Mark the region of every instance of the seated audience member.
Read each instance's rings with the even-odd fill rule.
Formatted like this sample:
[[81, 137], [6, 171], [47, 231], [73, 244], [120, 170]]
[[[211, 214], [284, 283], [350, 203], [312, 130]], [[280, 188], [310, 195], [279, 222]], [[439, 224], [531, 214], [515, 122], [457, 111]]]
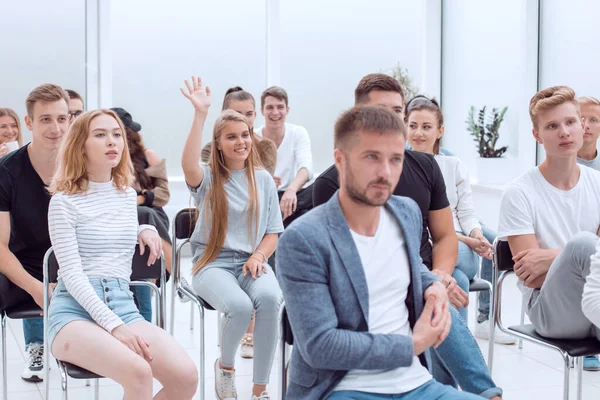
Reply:
[[10, 152], [18, 149], [23, 146], [22, 139], [21, 128], [19, 118], [15, 111], [9, 108], [0, 108], [0, 157], [2, 157]]
[[[34, 300], [41, 309], [43, 305], [43, 259], [46, 251], [51, 246], [48, 231], [48, 207], [50, 196], [46, 189], [56, 169], [56, 155], [62, 139], [68, 129], [69, 122], [68, 107], [68, 94], [60, 87], [53, 84], [45, 84], [35, 88], [26, 99], [26, 109], [25, 124], [32, 133], [32, 142], [0, 159], [0, 272], [8, 278], [15, 286], [7, 293], [0, 293], [1, 309]], [[21, 376], [26, 381], [41, 382], [43, 378], [43, 344], [44, 338], [43, 318], [22, 319], [24, 339], [26, 350], [26, 364]]]
[[84, 102], [82, 96], [76, 91], [69, 89], [64, 90], [68, 93], [69, 97], [69, 115], [74, 119], [81, 115], [85, 111]]
[[[446, 192], [452, 211], [454, 227], [458, 237], [458, 259], [453, 275], [459, 285], [465, 292], [469, 292], [469, 283], [476, 275], [479, 269], [479, 257], [483, 257], [482, 268], [482, 276], [490, 281], [493, 272], [492, 257], [492, 244], [496, 235], [488, 230], [484, 230], [476, 218], [469, 178], [469, 173], [466, 167], [459, 158], [440, 154], [440, 141], [444, 132], [443, 113], [436, 100], [421, 96], [417, 96], [407, 103], [405, 119], [407, 123], [408, 141], [414, 150], [433, 155], [440, 168], [446, 185]], [[486, 299], [481, 299], [479, 307], [478, 323], [476, 327], [476, 336], [483, 336], [486, 340], [489, 335], [489, 322], [483, 323], [489, 319], [489, 292]], [[496, 343], [512, 344], [516, 342], [514, 336], [504, 334], [498, 329], [495, 336]], [[458, 309], [464, 321], [468, 321], [468, 310], [465, 306]]]
[[195, 365], [182, 347], [162, 329], [144, 320], [135, 305], [129, 289], [133, 253], [139, 240], [140, 253], [149, 252], [149, 266], [161, 255], [161, 239], [153, 226], [137, 224], [136, 193], [130, 186], [133, 179], [125, 130], [117, 115], [109, 110], [96, 110], [83, 114], [75, 120], [62, 146], [58, 159], [58, 167], [49, 190], [53, 195], [50, 203], [48, 217], [51, 241], [59, 266], [58, 283], [53, 293], [48, 311], [49, 335], [48, 342], [55, 357], [116, 381], [123, 386], [126, 400], [149, 400], [153, 398], [153, 376], [164, 385], [158, 397], [178, 399], [191, 399], [196, 391], [198, 375]]
[[[142, 126], [133, 120], [131, 114], [122, 108], [111, 108], [117, 114], [125, 128], [130, 157], [133, 165], [134, 179], [131, 185], [137, 194], [137, 210], [139, 223], [154, 226], [160, 236], [165, 257], [166, 270], [171, 273], [171, 239], [169, 233], [169, 219], [162, 207], [168, 203], [170, 196], [165, 159], [160, 159], [156, 153], [144, 146], [140, 132]], [[151, 288], [144, 286], [132, 286], [131, 290], [133, 291], [141, 314], [148, 322], [152, 322], [152, 309]]]
[[226, 109], [217, 120], [213, 130], [211, 158], [208, 164], [199, 164], [204, 125], [211, 101], [209, 89], [202, 86], [200, 78], [193, 78], [191, 84], [186, 81], [187, 92], [182, 89], [184, 96], [190, 100], [195, 110], [193, 123], [183, 151], [182, 164], [185, 178], [197, 206], [197, 224], [190, 240], [193, 254], [193, 287], [196, 293], [225, 316], [222, 320], [220, 356], [215, 362], [215, 388], [218, 399], [237, 398], [234, 363], [237, 349], [251, 320], [253, 311], [256, 310], [255, 322], [252, 400], [269, 400], [267, 386], [277, 344], [279, 311], [282, 297], [277, 280], [267, 260], [274, 250], [283, 227], [274, 180], [269, 173], [256, 163], [251, 130], [246, 118], [238, 112]]
[[514, 269], [519, 281], [519, 286], [527, 300], [526, 311], [535, 329], [539, 334], [550, 338], [569, 339], [600, 337], [597, 322], [597, 309], [590, 307], [589, 298], [598, 296], [598, 289], [592, 284], [584, 289], [584, 285], [590, 272], [590, 258], [595, 252], [600, 224], [600, 210], [597, 200], [600, 196], [600, 172], [577, 164], [577, 154], [583, 145], [584, 129], [580, 116], [579, 106], [572, 89], [564, 85], [543, 89], [532, 97], [529, 108], [534, 138], [545, 147], [546, 159], [540, 165], [527, 172], [508, 185], [501, 200], [498, 236], [508, 240], [515, 262]]
[[[413, 200], [391, 195], [402, 173], [405, 150], [406, 129], [402, 120], [386, 108], [375, 106], [360, 106], [345, 112], [335, 124], [334, 157], [340, 176], [340, 188], [328, 202], [300, 218], [283, 232], [277, 251], [278, 275], [284, 294], [287, 312], [294, 335], [294, 345], [291, 359], [288, 396], [292, 398], [329, 399], [373, 399], [392, 398], [405, 400], [420, 399], [474, 399], [483, 397], [460, 391], [435, 381], [427, 368], [431, 366], [428, 348], [442, 346], [451, 329], [455, 330], [466, 329], [463, 324], [452, 325], [452, 314], [458, 312], [449, 306], [446, 288], [422, 263], [419, 253], [422, 223], [419, 208]], [[498, 397], [502, 391], [491, 387], [484, 395]], [[470, 375], [469, 380], [477, 380], [480, 376]]]
[[273, 141], [277, 149], [277, 162], [274, 177], [276, 181], [281, 210], [286, 227], [297, 218], [312, 208], [312, 192], [310, 186], [313, 175], [313, 165], [310, 138], [305, 128], [285, 122], [290, 109], [288, 103], [288, 93], [281, 87], [274, 86], [265, 90], [261, 96], [261, 112], [265, 119], [265, 125], [257, 130], [257, 134]]
[[[246, 118], [251, 132], [253, 132], [254, 123], [256, 118], [255, 103], [254, 97], [248, 92], [244, 90], [238, 85], [227, 90], [223, 101], [222, 112], [229, 109], [235, 111], [242, 115]], [[272, 175], [274, 174], [277, 155], [277, 150], [274, 143], [271, 140], [252, 133], [254, 150], [256, 150], [257, 161]], [[240, 352], [242, 358], [253, 358], [253, 346], [254, 314], [246, 333], [242, 339], [241, 343]], [[209, 163], [211, 153], [212, 141], [206, 144], [203, 149], [201, 155], [201, 161], [205, 163]]]
[[[588, 96], [578, 98], [580, 109], [581, 118], [585, 121], [585, 128], [583, 138], [583, 147], [578, 151], [577, 158], [578, 163], [600, 171], [600, 157], [598, 157], [597, 142], [600, 135], [600, 101], [594, 97]], [[596, 371], [600, 370], [600, 362], [597, 356], [588, 356], [584, 358], [583, 369], [587, 371]]]
[[[468, 305], [468, 294], [459, 287], [452, 275], [457, 257], [458, 242], [452, 221], [452, 214], [446, 194], [445, 184], [439, 167], [431, 155], [413, 151], [404, 152], [403, 170], [393, 194], [408, 197], [417, 202], [422, 214], [422, 230], [420, 255], [425, 265], [442, 280], [447, 289], [451, 303], [456, 309]], [[479, 351], [475, 340], [466, 327], [466, 323], [454, 321], [456, 326], [462, 325], [465, 334], [451, 336], [447, 347], [451, 349], [449, 354], [442, 356], [442, 352], [433, 351], [433, 374], [438, 382], [456, 385], [456, 379], [463, 389], [479, 394], [489, 387], [476, 381], [474, 387], [468, 375], [459, 371], [465, 366], [487, 377], [481, 382], [491, 381], [487, 367]], [[394, 112], [399, 118], [404, 119], [404, 93], [397, 80], [384, 74], [370, 74], [361, 79], [355, 91], [355, 105], [376, 105], [383, 106]], [[315, 207], [328, 201], [339, 187], [337, 170], [334, 165], [318, 177], [313, 186], [313, 199]], [[458, 360], [451, 354], [461, 354], [465, 359]], [[429, 241], [429, 232], [433, 242], [433, 252]], [[478, 350], [472, 353], [464, 349]], [[446, 361], [440, 361], [439, 355]]]

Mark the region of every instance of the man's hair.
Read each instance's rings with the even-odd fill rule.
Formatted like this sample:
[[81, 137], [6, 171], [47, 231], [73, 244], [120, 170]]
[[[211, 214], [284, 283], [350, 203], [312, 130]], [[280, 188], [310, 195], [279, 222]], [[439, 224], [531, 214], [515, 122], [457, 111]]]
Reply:
[[403, 100], [405, 99], [404, 91], [398, 81], [394, 78], [388, 75], [380, 73], [376, 73], [367, 75], [360, 80], [355, 90], [355, 105], [365, 104], [369, 99], [369, 95], [371, 91], [377, 91], [396, 92], [400, 94]]
[[33, 118], [33, 110], [36, 103], [39, 102], [49, 103], [58, 101], [62, 99], [69, 105], [69, 96], [65, 90], [59, 86], [54, 84], [42, 84], [29, 93], [25, 103], [27, 112], [27, 115], [31, 118]]
[[575, 91], [569, 87], [565, 86], [554, 86], [542, 90], [536, 93], [531, 99], [529, 107], [529, 112], [531, 120], [535, 129], [538, 130], [537, 117], [540, 112], [543, 112], [563, 104], [566, 103], [573, 103], [577, 108], [577, 112], [579, 116], [579, 104], [576, 98]]
[[592, 96], [582, 96], [577, 99], [580, 106], [583, 105], [593, 105], [600, 106], [600, 100]]
[[275, 98], [281, 101], [285, 101], [284, 102], [287, 108], [288, 104], [288, 95], [286, 91], [282, 88], [278, 86], [273, 86], [268, 88], [262, 93], [261, 98], [261, 109], [264, 108], [265, 102], [266, 97], [270, 96]]
[[366, 106], [358, 106], [346, 111], [337, 119], [334, 129], [334, 147], [337, 148], [347, 149], [353, 141], [357, 138], [359, 133], [364, 131], [384, 133], [389, 132], [396, 132], [402, 135], [406, 140], [406, 128], [404, 122], [393, 112], [382, 106], [364, 105]]
[[73, 90], [69, 89], [65, 89], [70, 99], [75, 99], [80, 100], [83, 104], [84, 102], [84, 101], [81, 95], [77, 92]]

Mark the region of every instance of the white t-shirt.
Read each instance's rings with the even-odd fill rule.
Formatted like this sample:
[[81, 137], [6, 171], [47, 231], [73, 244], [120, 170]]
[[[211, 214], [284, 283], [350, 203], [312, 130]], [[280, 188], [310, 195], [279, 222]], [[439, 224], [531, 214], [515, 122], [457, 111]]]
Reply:
[[[382, 208], [379, 224], [375, 237], [363, 236], [351, 231], [354, 242], [357, 247], [364, 270], [369, 294], [369, 332], [375, 334], [384, 334], [413, 335], [408, 318], [409, 314], [405, 302], [410, 282], [410, 267], [404, 238], [398, 223], [390, 212]], [[413, 390], [432, 379], [431, 374], [420, 362], [416, 355], [411, 366], [387, 370], [350, 370], [335, 388], [334, 391], [349, 390], [385, 394], [400, 394]]]
[[468, 236], [472, 230], [477, 228], [481, 229], [479, 222], [475, 215], [475, 210], [472, 198], [472, 193], [469, 178], [469, 173], [465, 165], [459, 158], [452, 156], [447, 156], [439, 154], [434, 157], [440, 168], [446, 185], [446, 192], [451, 208], [453, 216], [454, 228], [456, 232], [460, 232]]
[[[301, 126], [285, 123], [285, 131], [283, 140], [277, 149], [277, 161], [274, 176], [281, 177], [281, 185], [276, 189], [283, 192], [291, 183], [301, 168], [306, 168], [309, 176], [307, 183], [302, 187], [306, 187], [312, 183], [313, 179], [313, 165], [310, 138], [306, 129]], [[264, 126], [262, 126], [255, 132], [262, 136]]]
[[[543, 176], [537, 167], [530, 170], [509, 184], [502, 197], [500, 209], [498, 236], [501, 240], [506, 240], [510, 236], [534, 234], [541, 249], [563, 248], [566, 244], [575, 234], [584, 231], [596, 234], [600, 226], [600, 172], [584, 166], [580, 166], [580, 175], [579, 180], [573, 188], [567, 191], [558, 189], [550, 184]], [[519, 282], [524, 295], [529, 297], [533, 291]]]

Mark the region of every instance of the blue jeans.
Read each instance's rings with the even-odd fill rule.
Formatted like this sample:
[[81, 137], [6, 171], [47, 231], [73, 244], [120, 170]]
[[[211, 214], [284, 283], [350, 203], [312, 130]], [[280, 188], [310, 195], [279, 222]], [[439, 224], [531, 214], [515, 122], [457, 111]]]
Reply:
[[502, 390], [495, 385], [477, 343], [473, 337], [466, 324], [454, 307], [449, 307], [452, 319], [452, 325], [448, 336], [437, 349], [431, 349], [432, 368], [431, 369], [434, 379], [442, 384], [454, 386], [459, 385], [463, 391], [480, 395], [485, 398], [490, 398], [502, 395]]
[[42, 344], [44, 341], [44, 333], [43, 318], [41, 317], [39, 318], [33, 318], [23, 319], [22, 321], [24, 337], [25, 344], [26, 346], [33, 343], [37, 343]]
[[144, 318], [148, 322], [152, 323], [152, 302], [151, 289], [146, 286], [132, 286], [130, 287], [134, 295], [140, 313]]
[[361, 400], [420, 400], [422, 399], [433, 400], [440, 399], [438, 400], [481, 399], [481, 397], [465, 392], [460, 392], [451, 387], [443, 385], [431, 379], [430, 381], [409, 392], [398, 394], [379, 394], [355, 391], [337, 391], [328, 396], [326, 400], [340, 400], [344, 399]]
[[[452, 275], [457, 280], [457, 285], [467, 293], [469, 293], [469, 283], [476, 275], [479, 268], [479, 256], [467, 245], [459, 240], [458, 245], [458, 257], [455, 269]], [[458, 310], [464, 321], [468, 321], [468, 310], [466, 307], [462, 307]], [[456, 233], [463, 235], [465, 234], [461, 232]]]
[[[479, 293], [479, 311], [477, 319], [478, 322], [482, 322], [489, 319], [490, 303], [490, 295], [488, 291], [483, 291]], [[481, 278], [491, 283], [492, 282], [493, 268], [493, 264], [492, 260], [488, 260], [487, 258], [483, 258], [482, 262], [481, 271]], [[482, 226], [482, 231], [485, 238], [486, 238], [492, 245], [497, 235], [497, 233], [483, 225]]]

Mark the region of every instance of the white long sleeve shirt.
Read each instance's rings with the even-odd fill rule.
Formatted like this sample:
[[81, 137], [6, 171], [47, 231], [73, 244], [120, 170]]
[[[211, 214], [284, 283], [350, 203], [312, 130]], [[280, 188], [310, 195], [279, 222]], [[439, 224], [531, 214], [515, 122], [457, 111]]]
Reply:
[[596, 245], [596, 253], [591, 258], [590, 273], [586, 278], [586, 282], [584, 286], [582, 301], [582, 310], [584, 314], [596, 327], [600, 328], [600, 240]]
[[466, 167], [459, 158], [453, 156], [435, 155], [435, 159], [441, 170], [444, 178], [448, 200], [452, 210], [454, 227], [456, 232], [462, 232], [468, 237], [472, 230], [477, 228], [482, 229], [477, 218], [476, 219], [469, 178], [469, 173]]
[[84, 193], [69, 195], [56, 193], [50, 201], [48, 217], [50, 238], [59, 265], [58, 278], [63, 281], [68, 292], [90, 315], [98, 324], [109, 332], [124, 322], [98, 297], [88, 278], [108, 277], [129, 280], [132, 272], [132, 259], [139, 232], [145, 229], [156, 229], [149, 225], [138, 226], [136, 192], [130, 187], [125, 192], [119, 191], [111, 181], [104, 183], [89, 182], [88, 190]]
[[[283, 192], [293, 181], [300, 169], [305, 168], [309, 175], [308, 180], [303, 187], [307, 187], [312, 182], [314, 173], [310, 138], [306, 129], [300, 126], [286, 123], [284, 137], [281, 143], [277, 149], [277, 161], [274, 176], [281, 177], [281, 185], [276, 189]], [[264, 126], [258, 129], [257, 133], [262, 136]]]

